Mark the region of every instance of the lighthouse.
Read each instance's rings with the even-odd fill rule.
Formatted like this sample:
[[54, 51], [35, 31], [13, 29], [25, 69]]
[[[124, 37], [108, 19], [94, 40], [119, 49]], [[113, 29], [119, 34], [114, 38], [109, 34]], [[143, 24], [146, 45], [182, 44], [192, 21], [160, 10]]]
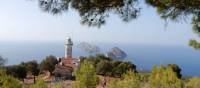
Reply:
[[67, 37], [69, 38], [66, 38], [64, 45], [65, 52], [65, 56], [61, 58], [59, 58], [59, 61], [57, 65], [55, 65], [55, 69], [54, 69], [53, 73], [55, 76], [55, 78], [60, 78], [60, 77], [64, 78], [63, 77], [67, 79], [71, 79], [70, 80], [74, 78], [74, 74], [73, 74], [76, 69], [79, 68], [80, 60], [79, 58], [74, 58], [72, 55], [72, 49], [73, 43], [71, 39], [72, 38]]
[[65, 46], [65, 59], [70, 58], [71, 60], [72, 56], [72, 49], [73, 43], [70, 37], [68, 37], [67, 39], [66, 37]]

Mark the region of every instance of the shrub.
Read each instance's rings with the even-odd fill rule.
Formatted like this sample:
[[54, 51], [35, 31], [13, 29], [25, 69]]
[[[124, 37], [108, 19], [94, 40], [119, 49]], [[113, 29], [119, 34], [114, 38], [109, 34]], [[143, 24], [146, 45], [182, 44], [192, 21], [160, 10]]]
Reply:
[[175, 73], [180, 80], [182, 76], [181, 72], [181, 69], [178, 65], [174, 64], [169, 64], [166, 66], [172, 68], [172, 69]]
[[114, 79], [110, 81], [106, 87], [107, 88], [142, 88], [143, 85], [142, 78], [140, 75], [132, 71], [129, 71], [127, 72], [123, 75], [121, 80], [117, 79]]
[[97, 74], [102, 75], [111, 75], [112, 71], [112, 67], [113, 68], [111, 63], [108, 61], [100, 61], [97, 65], [96, 69], [97, 73]]
[[186, 88], [199, 88], [200, 86], [200, 78], [196, 77], [194, 77], [190, 79], [186, 86]]
[[112, 60], [112, 59], [101, 54], [97, 54], [96, 56], [82, 57], [81, 62], [87, 61], [87, 62], [91, 64], [96, 68], [97, 72], [97, 74], [102, 75], [119, 77], [123, 74], [130, 70], [137, 72], [136, 71], [136, 67], [133, 63], [129, 62], [121, 61]]
[[113, 63], [113, 69], [112, 76], [120, 76], [128, 71], [130, 71], [130, 70], [134, 72], [136, 72], [136, 66], [130, 62], [124, 62], [123, 61], [119, 62]]
[[54, 72], [55, 66], [58, 62], [57, 58], [55, 56], [51, 55], [47, 56], [46, 57], [41, 63], [40, 65], [40, 69], [41, 73], [43, 70], [48, 70], [52, 75], [53, 70]]
[[22, 85], [19, 80], [18, 80], [11, 76], [3, 75], [5, 76], [0, 76], [0, 88], [22, 88]]
[[73, 84], [72, 87], [75, 88], [95, 88], [99, 81], [97, 74], [96, 76], [96, 71], [94, 67], [94, 66], [89, 63], [85, 61], [83, 63], [82, 61], [80, 68], [76, 71], [75, 78], [76, 76], [76, 80]]
[[176, 74], [171, 67], [165, 67], [161, 65], [160, 67], [154, 66], [151, 73], [150, 80], [149, 78], [151, 88], [183, 88], [183, 86], [182, 81], [178, 78]]
[[26, 77], [27, 73], [27, 67], [25, 65], [21, 64], [17, 65], [14, 65], [6, 67], [7, 72], [8, 74], [18, 78], [22, 80]]
[[48, 87], [44, 81], [45, 80], [39, 79], [38, 79], [35, 84], [31, 85], [30, 88], [48, 88]]
[[6, 74], [6, 70], [1, 68], [0, 69], [0, 76], [5, 76]]
[[60, 82], [55, 84], [54, 84], [52, 88], [62, 88], [62, 84]]

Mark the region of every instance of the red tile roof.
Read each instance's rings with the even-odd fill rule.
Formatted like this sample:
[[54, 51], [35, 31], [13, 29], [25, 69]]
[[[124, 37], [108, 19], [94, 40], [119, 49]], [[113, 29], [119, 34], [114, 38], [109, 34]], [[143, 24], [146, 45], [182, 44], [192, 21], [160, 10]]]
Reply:
[[61, 61], [62, 65], [65, 66], [71, 67], [74, 68], [76, 67], [75, 58], [62, 58]]

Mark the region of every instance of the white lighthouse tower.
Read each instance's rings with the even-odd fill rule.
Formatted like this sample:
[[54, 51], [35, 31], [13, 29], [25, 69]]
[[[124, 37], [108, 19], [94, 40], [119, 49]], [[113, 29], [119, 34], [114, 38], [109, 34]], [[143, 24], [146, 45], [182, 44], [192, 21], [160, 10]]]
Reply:
[[71, 60], [72, 56], [72, 49], [73, 43], [70, 37], [68, 37], [67, 39], [66, 37], [65, 46], [65, 59], [70, 58]]

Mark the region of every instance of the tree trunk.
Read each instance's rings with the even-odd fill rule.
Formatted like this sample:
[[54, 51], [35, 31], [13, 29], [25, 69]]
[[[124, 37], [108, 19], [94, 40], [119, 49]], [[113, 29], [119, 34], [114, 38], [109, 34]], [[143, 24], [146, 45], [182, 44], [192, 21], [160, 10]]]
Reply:
[[34, 76], [34, 85], [35, 83], [35, 74]]
[[23, 84], [24, 82], [24, 78], [22, 78]]

